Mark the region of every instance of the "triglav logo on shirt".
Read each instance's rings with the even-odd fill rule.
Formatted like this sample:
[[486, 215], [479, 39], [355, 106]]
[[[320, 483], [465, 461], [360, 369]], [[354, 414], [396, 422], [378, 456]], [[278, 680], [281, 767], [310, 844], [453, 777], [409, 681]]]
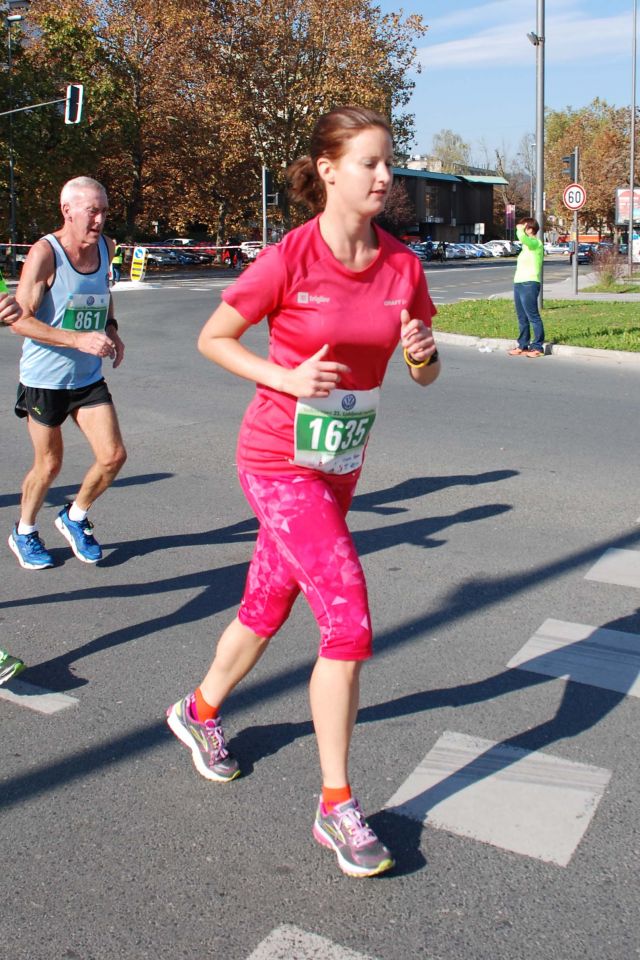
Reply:
[[312, 295], [307, 292], [297, 292], [297, 304], [303, 304], [314, 303], [321, 304], [330, 302], [330, 298], [318, 295]]

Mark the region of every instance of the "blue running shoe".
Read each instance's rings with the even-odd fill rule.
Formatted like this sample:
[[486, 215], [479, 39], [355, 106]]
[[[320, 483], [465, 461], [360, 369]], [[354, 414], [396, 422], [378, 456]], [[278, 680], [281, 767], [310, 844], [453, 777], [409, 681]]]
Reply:
[[60, 512], [55, 521], [55, 525], [69, 543], [76, 557], [83, 562], [93, 564], [98, 562], [102, 557], [102, 550], [92, 533], [93, 525], [87, 518], [80, 522], [72, 521], [69, 517], [69, 503]]
[[12, 656], [0, 648], [0, 685], [8, 681], [17, 675], [25, 668], [25, 664], [20, 660]]
[[52, 567], [54, 562], [50, 554], [46, 551], [45, 546], [37, 531], [24, 535], [18, 534], [16, 525], [8, 539], [8, 545], [17, 558], [19, 563], [24, 569], [37, 570]]

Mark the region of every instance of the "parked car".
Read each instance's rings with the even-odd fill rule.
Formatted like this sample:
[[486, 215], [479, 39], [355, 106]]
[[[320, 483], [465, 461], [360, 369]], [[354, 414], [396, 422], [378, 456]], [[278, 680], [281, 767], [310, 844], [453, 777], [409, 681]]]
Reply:
[[185, 238], [182, 237], [178, 238], [171, 238], [163, 241], [160, 245], [164, 247], [177, 246], [179, 247], [192, 245], [196, 243], [195, 239], [189, 238]]
[[479, 246], [481, 246], [485, 252], [487, 256], [492, 257], [500, 257], [504, 255], [503, 248], [499, 246], [494, 246], [489, 243], [483, 243]]
[[[589, 264], [593, 263], [595, 257], [592, 245], [585, 243], [578, 244], [577, 264]], [[573, 263], [573, 251], [570, 254], [570, 263]]]
[[463, 247], [457, 243], [447, 243], [445, 253], [446, 259], [466, 259], [466, 254]]
[[153, 266], [164, 266], [173, 264], [175, 262], [168, 251], [163, 250], [152, 247], [147, 248], [147, 264]]
[[555, 254], [568, 255], [570, 252], [570, 248], [568, 243], [560, 243], [546, 242], [544, 245], [544, 251], [545, 255], [557, 255]]
[[588, 264], [592, 263], [595, 257], [593, 246], [589, 244], [578, 244], [578, 256], [577, 254], [578, 264]]
[[429, 248], [425, 242], [413, 242], [408, 244], [408, 249], [414, 253], [422, 260], [427, 261], [431, 259], [432, 255], [432, 248]]
[[477, 252], [477, 256], [481, 258], [489, 258], [493, 256], [493, 255], [489, 250], [485, 248], [484, 244], [480, 243], [472, 243], [471, 245]]
[[559, 254], [564, 256], [568, 256], [570, 252], [570, 244], [566, 242], [550, 243], [545, 251], [546, 252], [552, 255], [555, 254]]
[[244, 241], [240, 243], [240, 250], [244, 259], [250, 261], [254, 260], [262, 249], [263, 245], [261, 241]]
[[484, 246], [492, 251], [494, 257], [503, 257], [509, 255], [509, 251], [506, 245], [508, 241], [498, 240], [487, 241]]
[[457, 245], [463, 250], [465, 259], [476, 258], [481, 256], [472, 243], [468, 242], [461, 242]]

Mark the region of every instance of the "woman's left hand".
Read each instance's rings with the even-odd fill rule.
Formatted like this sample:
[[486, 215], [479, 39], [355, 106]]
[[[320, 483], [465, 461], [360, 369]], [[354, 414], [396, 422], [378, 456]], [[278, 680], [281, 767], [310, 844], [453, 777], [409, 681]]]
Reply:
[[434, 353], [436, 348], [431, 327], [426, 326], [421, 320], [411, 317], [407, 310], [403, 309], [400, 316], [401, 324], [401, 340], [402, 346], [411, 356], [414, 360], [420, 363]]

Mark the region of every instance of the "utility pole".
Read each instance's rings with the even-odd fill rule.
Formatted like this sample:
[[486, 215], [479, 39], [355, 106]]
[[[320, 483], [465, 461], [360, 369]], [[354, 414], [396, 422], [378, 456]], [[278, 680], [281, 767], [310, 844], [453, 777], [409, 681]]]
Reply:
[[[536, 17], [536, 32], [527, 33], [527, 37], [536, 49], [536, 162], [535, 217], [540, 227], [540, 238], [544, 243], [544, 119], [545, 107], [544, 103], [545, 59], [545, 0], [537, 0]], [[543, 308], [543, 272], [541, 272], [539, 304]]]
[[[574, 210], [573, 221], [573, 230], [575, 238], [574, 250], [572, 264], [573, 293], [577, 296], [578, 292], [578, 260], [579, 238], [579, 214], [578, 210]], [[572, 182], [576, 183], [580, 183], [580, 147], [576, 146], [573, 153], [573, 173]]]
[[628, 256], [628, 274], [631, 279], [633, 272], [633, 250], [635, 191], [635, 136], [636, 114], [636, 80], [637, 18], [637, 0], [634, 0], [633, 15], [632, 60], [632, 86], [630, 128], [630, 186], [629, 219], [627, 252]]

